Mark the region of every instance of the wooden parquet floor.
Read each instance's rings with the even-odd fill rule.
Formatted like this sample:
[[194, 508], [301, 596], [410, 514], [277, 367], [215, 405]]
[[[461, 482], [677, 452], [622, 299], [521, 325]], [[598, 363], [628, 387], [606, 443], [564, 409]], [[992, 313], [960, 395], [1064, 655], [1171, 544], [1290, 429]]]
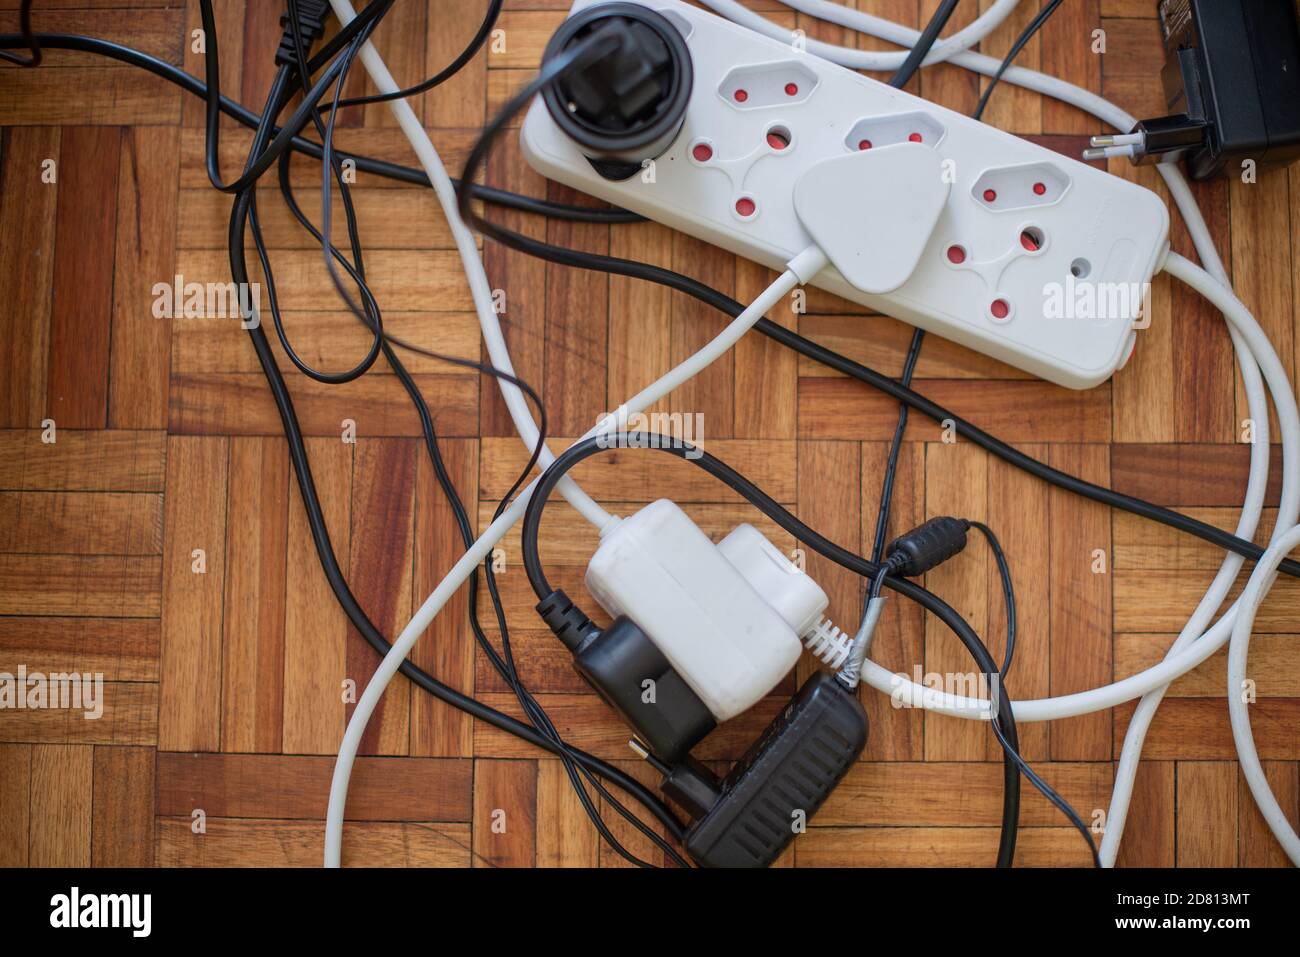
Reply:
[[[207, 186], [201, 102], [139, 69], [54, 50], [38, 71], [0, 67], [0, 671], [103, 673], [102, 718], [67, 710], [0, 710], [0, 865], [317, 865], [330, 769], [349, 711], [343, 683], [365, 684], [377, 660], [334, 603], [315, 557], [275, 411], [246, 336], [232, 320], [154, 318], [155, 283], [229, 280], [224, 240], [230, 200]], [[1013, 564], [1023, 625], [1010, 694], [1022, 698], [1079, 691], [1136, 672], [1160, 658], [1213, 575], [1220, 555], [1195, 541], [1055, 491], [913, 416], [900, 470], [895, 526], [945, 512], [980, 518], [998, 530]], [[925, 344], [917, 388], [1051, 464], [1231, 528], [1244, 486], [1247, 451], [1238, 436], [1246, 410], [1222, 319], [1193, 294], [1162, 277], [1133, 361], [1109, 383], [1082, 394], [1053, 387], [933, 337]], [[352, 787], [344, 860], [367, 865], [618, 865], [584, 817], [557, 761], [435, 702], [399, 678], [371, 725]], [[843, 545], [869, 547], [894, 403], [754, 336], [663, 406], [703, 414], [708, 447]], [[393, 636], [458, 554], [458, 536], [419, 439], [418, 422], [395, 377], [382, 364], [356, 384], [330, 388], [290, 375], [335, 546], [361, 604]], [[997, 747], [984, 726], [903, 709], [865, 690], [872, 726], [867, 754], [782, 862], [791, 865], [990, 865], [996, 848], [1000, 781]], [[555, 435], [571, 436], [717, 332], [720, 316], [663, 289], [541, 264], [487, 244], [487, 272], [504, 295], [515, 366], [544, 394]], [[1224, 698], [1223, 654], [1174, 683], [1148, 738], [1121, 861], [1126, 866], [1284, 864], [1238, 772]], [[430, 193], [360, 173], [355, 189], [371, 281], [392, 329], [447, 354], [479, 358], [478, 328], [448, 231]], [[1300, 279], [1300, 167], [1195, 189], [1236, 284], [1294, 375]], [[1100, 92], [1139, 116], [1160, 114], [1160, 50], [1152, 0], [1070, 0], [1019, 60]], [[410, 367], [434, 411], [452, 473], [481, 528], [525, 458], [494, 384], [435, 360], [412, 358]], [[487, 116], [530, 75], [565, 0], [508, 0], [500, 46], [414, 106], [455, 170]], [[653, 783], [617, 719], [581, 683], [533, 614], [516, 534], [505, 542], [503, 586], [522, 675], [571, 740]], [[1261, 612], [1252, 652], [1256, 741], [1277, 795], [1300, 814], [1300, 584], [1281, 580]], [[365, 341], [330, 289], [317, 250], [269, 189], [260, 203], [290, 333], [313, 361], [336, 369], [352, 363]], [[765, 270], [657, 225], [587, 226], [511, 216], [536, 237], [682, 269], [745, 302], [769, 281]], [[1024, 754], [1087, 817], [1106, 806], [1130, 706], [1022, 730]], [[201, 75], [190, 37], [200, 20], [194, 0], [41, 0], [36, 26], [117, 39]], [[585, 464], [578, 477], [601, 501], [622, 512], [671, 494], [714, 535], [756, 515], [728, 491], [679, 463], [628, 453]], [[395, 74], [409, 83], [448, 62], [478, 25], [486, 0], [402, 0], [376, 38]], [[218, 6], [224, 93], [258, 108], [269, 85], [280, 4], [271, 0], [224, 0]], [[776, 317], [878, 369], [897, 375], [910, 329], [814, 291], [806, 315]], [[514, 697], [473, 646], [462, 594], [422, 640], [413, 658], [441, 678], [515, 714]], [[1073, 155], [1099, 125], [1071, 108], [1007, 86], [993, 97], [989, 122]], [[892, 602], [874, 656], [898, 670], [969, 670], [957, 642], [916, 610]], [[978, 546], [927, 579], [997, 647], [1004, 637], [996, 568]], [[1045, 866], [1087, 862], [1078, 834], [1028, 787], [1018, 862]], [[342, 148], [413, 162], [385, 105], [346, 110], [337, 139]], [[577, 589], [594, 537], [571, 512], [554, 508], [542, 544], [559, 584]], [[795, 685], [792, 675], [771, 699], [709, 738], [701, 754], [714, 763], [734, 759]], [[492, 155], [490, 183], [576, 202], [529, 170], [510, 136]], [[912, 83], [922, 95], [970, 111], [980, 90], [973, 75], [941, 65]], [[841, 624], [855, 620], [861, 584], [812, 557]], [[857, 6], [904, 22], [923, 23], [935, 0], [857, 0]], [[760, 0], [772, 17], [825, 40], [870, 43]], [[300, 159], [293, 173], [308, 211], [319, 210], [319, 167]], [[999, 56], [1038, 6], [1030, 0], [982, 48]], [[248, 135], [227, 126], [222, 169], [236, 170]], [[1113, 171], [1162, 190], [1154, 173], [1117, 163]], [[614, 817], [610, 826], [642, 855], [653, 849]], [[0, 30], [15, 30], [17, 0], [0, 0]], [[1096, 29], [1105, 30], [1106, 54], [1089, 51]], [[1174, 247], [1192, 254], [1175, 215]], [[788, 550], [797, 543], [759, 521]]]

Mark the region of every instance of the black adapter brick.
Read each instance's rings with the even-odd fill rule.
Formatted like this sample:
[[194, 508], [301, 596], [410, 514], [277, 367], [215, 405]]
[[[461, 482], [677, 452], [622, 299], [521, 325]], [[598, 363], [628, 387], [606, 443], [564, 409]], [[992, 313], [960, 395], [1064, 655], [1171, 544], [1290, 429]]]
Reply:
[[1204, 179], [1249, 158], [1261, 166], [1285, 164], [1300, 158], [1300, 28], [1294, 0], [1159, 0], [1157, 6], [1165, 45], [1166, 61], [1162, 79], [1169, 110], [1205, 124], [1205, 142], [1186, 156], [1189, 173], [1196, 179]]
[[772, 863], [794, 838], [797, 820], [809, 821], [860, 755], [867, 741], [867, 716], [856, 695], [827, 672], [819, 672], [808, 680], [723, 781], [721, 798], [687, 831], [686, 850], [703, 867], [765, 867]]

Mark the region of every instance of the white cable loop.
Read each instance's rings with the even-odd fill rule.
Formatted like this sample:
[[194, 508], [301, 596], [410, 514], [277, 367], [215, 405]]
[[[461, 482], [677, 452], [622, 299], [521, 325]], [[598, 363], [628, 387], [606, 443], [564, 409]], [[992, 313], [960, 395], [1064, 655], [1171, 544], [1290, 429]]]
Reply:
[[[1262, 367], [1263, 376], [1278, 405], [1284, 455], [1283, 503], [1278, 522], [1279, 529], [1295, 524], [1295, 506], [1300, 499], [1300, 487], [1294, 459], [1300, 428], [1296, 420], [1294, 394], [1268, 339], [1231, 292], [1211, 238], [1179, 169], [1165, 165], [1159, 169], [1187, 223], [1199, 255], [1213, 274], [1212, 278], [1184, 260], [1179, 265], [1171, 255], [1170, 269], [1218, 304], [1232, 302], [1225, 308], [1247, 391], [1248, 404], [1257, 424], [1267, 417], [1256, 413], [1263, 399], [1259, 373]], [[1014, 705], [1018, 721], [1052, 720], [1108, 708], [1144, 694], [1162, 692], [1169, 682], [1197, 666], [1221, 647], [1231, 635], [1235, 638], [1239, 601], [1200, 637], [1195, 637], [1215, 608], [1201, 613], [1217, 590], [1227, 591], [1241, 563], [1230, 555], [1184, 632], [1190, 637], [1182, 648], [1177, 641], [1166, 660], [1134, 676], [1092, 691], [1052, 698], [1021, 702]], [[452, 593], [520, 515], [531, 492], [531, 485], [474, 545], [427, 600], [383, 662], [358, 705], [346, 733], [335, 772], [330, 801], [330, 818], [327, 824], [326, 861], [337, 866], [341, 841], [342, 814], [348, 777], [360, 735], [380, 695], [410, 647]], [[1064, 81], [1021, 67], [1012, 67], [1003, 75], [1003, 80], [1070, 103], [1126, 132], [1136, 123], [1132, 116], [1095, 94]], [[870, 661], [864, 663], [863, 679], [886, 693], [895, 694], [903, 703], [930, 707], [941, 712], [969, 718], [983, 718], [987, 712], [987, 701], [936, 693], [920, 686], [899, 688], [899, 678]], [[828, 8], [826, 17], [845, 24], [886, 39], [907, 44], [915, 42], [918, 32], [871, 17], [872, 26], [858, 26], [866, 21], [866, 15], [820, 0], [789, 0], [790, 6], [813, 13]], [[933, 50], [926, 63], [936, 62], [940, 52], [953, 63], [992, 77], [1001, 61], [978, 53], [958, 51], [960, 32]], [[892, 69], [865, 56], [869, 51], [853, 50], [808, 40], [807, 50], [853, 68]], [[733, 10], [744, 12], [731, 17], [769, 35], [788, 41], [789, 32], [728, 0], [704, 0], [705, 4], [730, 16]], [[404, 121], [398, 106], [407, 106], [400, 99], [391, 104], [403, 128], [424, 163], [428, 152], [441, 170], [424, 131], [410, 113], [411, 122]], [[396, 88], [371, 43], [366, 44], [360, 57], [382, 93]], [[1234, 730], [1243, 769], [1249, 780], [1256, 770], [1263, 776], [1249, 734], [1248, 720], [1244, 726], [1245, 746], [1234, 715]], [[1121, 777], [1132, 778], [1129, 769], [1136, 770], [1136, 756], [1126, 764], [1122, 755], [1112, 807], [1111, 826], [1115, 827], [1117, 800], [1127, 809], [1127, 794], [1121, 798]], [[1253, 486], [1249, 483], [1239, 529], [1258, 521]], [[330, 0], [342, 23], [355, 16], [347, 0]], [[1267, 449], [1253, 446], [1251, 452], [1251, 473], [1254, 477], [1260, 461], [1267, 467]], [[1125, 743], [1125, 752], [1141, 754], [1141, 733], [1136, 736], [1136, 749], [1130, 747], [1138, 723], [1136, 716]], [[1004, 18], [1016, 4], [1010, 0], [1001, 0], [980, 19], [984, 20], [998, 10]], [[498, 358], [489, 339], [488, 347], [495, 366], [508, 370], [509, 357], [500, 341], [502, 358]], [[747, 315], [741, 315], [710, 346], [722, 340]], [[598, 526], [609, 523], [602, 510], [594, 521]], [[1252, 782], [1252, 792], [1264, 808], [1264, 800]], [[1153, 713], [1158, 697], [1152, 695], [1149, 713]], [[900, 64], [906, 53], [889, 53], [897, 60]], [[475, 282], [472, 267], [466, 263], [472, 286]], [[1267, 590], [1265, 582], [1258, 586], [1260, 598]], [[966, 33], [962, 42], [979, 42]], [[459, 219], [450, 214], [454, 232]], [[1259, 387], [1256, 395], [1252, 393], [1251, 382]], [[485, 341], [489, 336], [488, 325], [484, 325]], [[510, 390], [503, 384], [510, 405]], [[1241, 667], [1244, 672], [1244, 641]], [[1248, 642], [1249, 625], [1244, 626]], [[514, 396], [523, 401], [516, 388]], [[526, 431], [515, 419], [522, 434]], [[1146, 713], [1140, 705], [1138, 714]]]

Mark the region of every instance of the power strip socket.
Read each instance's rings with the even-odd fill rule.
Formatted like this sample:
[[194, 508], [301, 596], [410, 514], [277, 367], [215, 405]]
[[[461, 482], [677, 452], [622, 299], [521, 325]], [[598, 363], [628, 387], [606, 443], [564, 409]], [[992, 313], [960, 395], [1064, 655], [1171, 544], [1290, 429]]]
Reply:
[[[815, 187], [820, 176], [805, 177], [817, 164], [867, 151], [894, 152], [894, 162], [869, 163], [836, 174], [845, 199], [837, 241], [860, 231], [860, 258], [872, 261], [902, 236], [916, 245], [914, 267], [895, 288], [849, 281], [843, 269], [828, 265], [812, 284], [1069, 388], [1088, 389], [1108, 379], [1130, 357], [1148, 284], [1168, 250], [1169, 213], [1160, 198], [1150, 191], [675, 0], [630, 0], [663, 15], [679, 30], [690, 50], [695, 78], [683, 126], [673, 143], [638, 174], [622, 180], [605, 178], [554, 121], [540, 98], [531, 106], [520, 135], [525, 156], [532, 166], [548, 177], [778, 270], [815, 240], [796, 206], [796, 184]], [[921, 233], [906, 219], [907, 203], [882, 202], [902, 167], [898, 145], [928, 147], [944, 198], [932, 223]], [[848, 258], [827, 248], [833, 264], [844, 266]], [[570, 15], [601, 1], [578, 0]], [[823, 207], [825, 222], [838, 214]]]

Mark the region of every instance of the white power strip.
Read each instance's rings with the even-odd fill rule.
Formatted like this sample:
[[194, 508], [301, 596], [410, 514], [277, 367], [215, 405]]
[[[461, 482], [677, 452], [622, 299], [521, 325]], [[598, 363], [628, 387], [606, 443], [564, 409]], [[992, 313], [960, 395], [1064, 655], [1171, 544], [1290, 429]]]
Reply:
[[[602, 177], [552, 119], [540, 97], [532, 106], [520, 134], [526, 159], [542, 174], [773, 268], [778, 268], [816, 241], [833, 261], [812, 280], [813, 284], [1070, 388], [1090, 388], [1108, 379], [1131, 355], [1144, 292], [1167, 252], [1168, 211], [1157, 195], [1143, 188], [674, 0], [632, 0], [666, 16], [683, 35], [693, 56], [694, 84], [683, 128], [670, 148], [639, 174], [618, 182]], [[574, 13], [599, 0], [577, 0]]]

